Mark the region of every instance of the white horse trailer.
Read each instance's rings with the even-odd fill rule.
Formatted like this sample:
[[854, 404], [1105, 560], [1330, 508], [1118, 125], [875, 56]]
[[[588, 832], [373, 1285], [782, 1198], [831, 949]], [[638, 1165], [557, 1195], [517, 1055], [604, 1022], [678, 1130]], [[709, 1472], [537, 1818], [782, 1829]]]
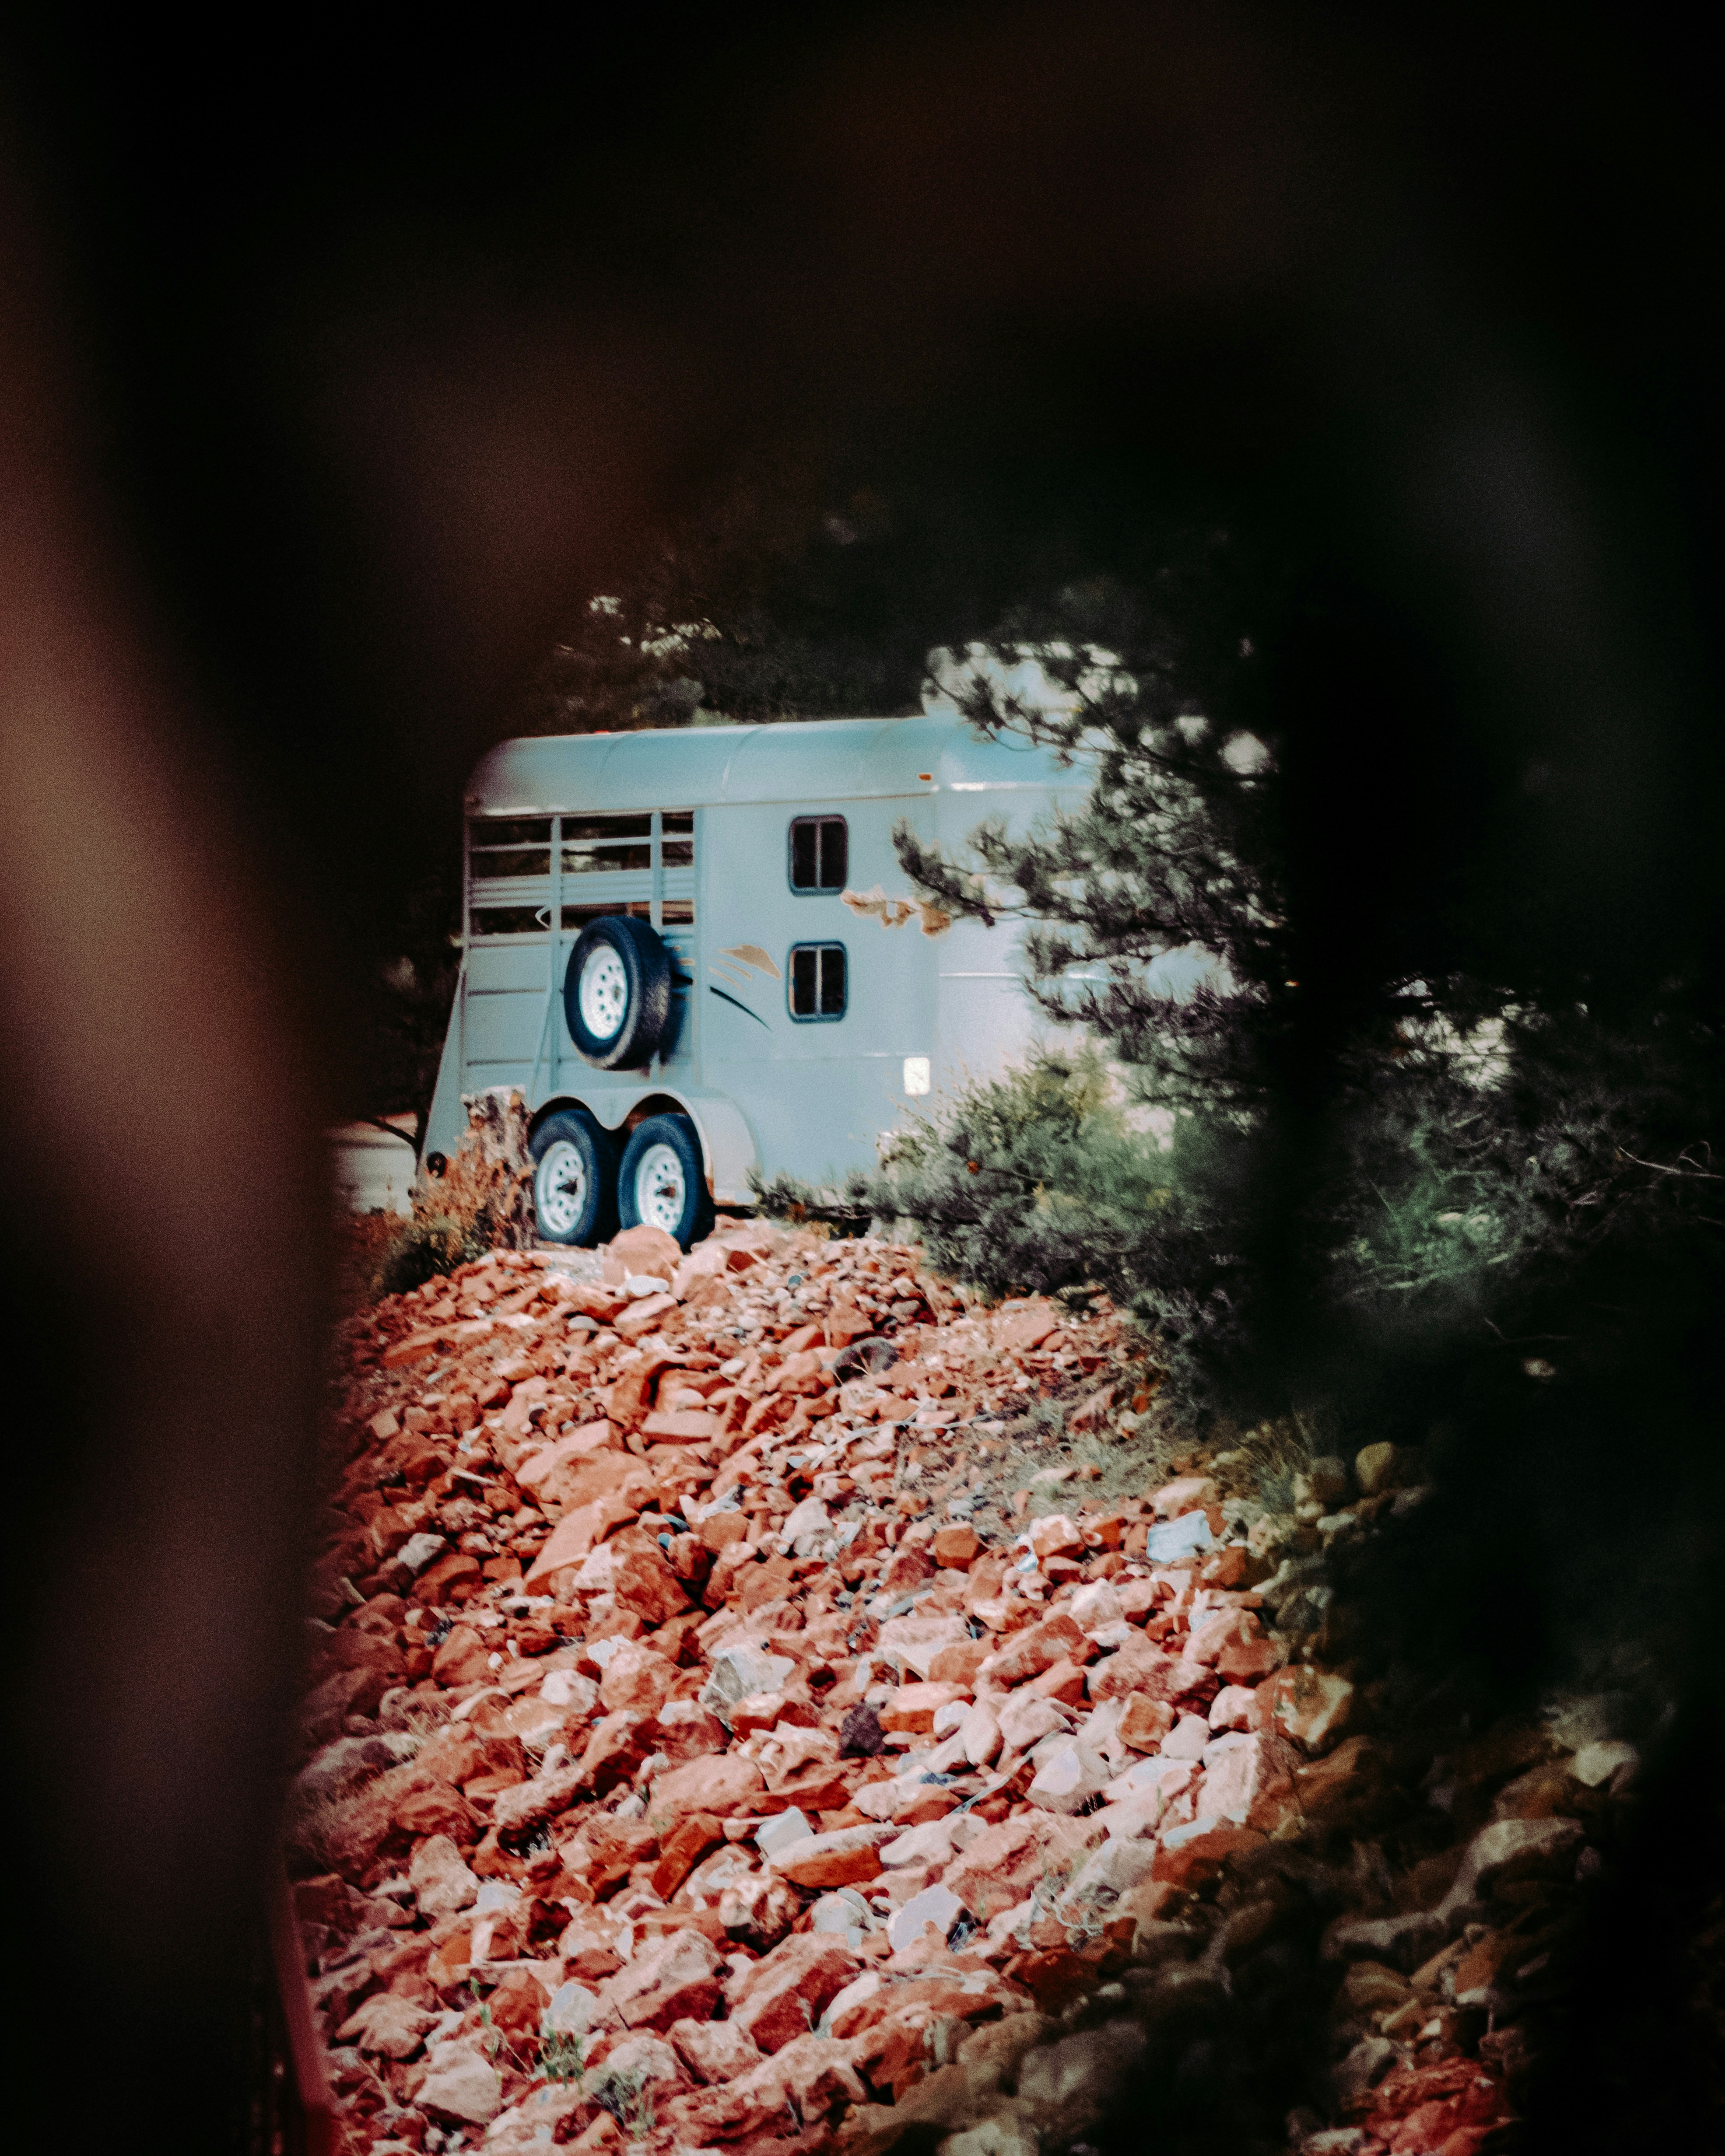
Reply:
[[750, 1174], [785, 1172], [819, 1188], [876, 1160], [878, 1142], [907, 1106], [1024, 1053], [1039, 1018], [1022, 985], [1017, 925], [951, 921], [911, 895], [892, 849], [896, 823], [953, 852], [987, 817], [1020, 829], [1083, 797], [1088, 778], [1041, 748], [980, 739], [955, 715], [518, 739], [495, 748], [476, 768], [467, 798], [463, 965], [429, 1122], [427, 1163], [454, 1148], [465, 1124], [460, 1096], [495, 1086], [518, 1087], [532, 1112], [537, 1220], [547, 1240], [588, 1244], [640, 1221], [664, 1227], [685, 1245], [706, 1230], [715, 1205], [750, 1205]]

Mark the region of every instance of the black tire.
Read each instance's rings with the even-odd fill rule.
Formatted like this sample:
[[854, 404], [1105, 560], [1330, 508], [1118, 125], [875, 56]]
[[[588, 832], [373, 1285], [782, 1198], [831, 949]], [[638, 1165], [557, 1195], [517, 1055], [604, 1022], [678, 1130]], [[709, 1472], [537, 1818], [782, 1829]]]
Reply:
[[617, 1141], [583, 1108], [560, 1111], [546, 1117], [534, 1135], [529, 1151], [534, 1164], [534, 1202], [538, 1232], [542, 1241], [586, 1247], [607, 1240], [615, 1230]]
[[[680, 1115], [662, 1115], [644, 1119], [631, 1135], [619, 1166], [617, 1181], [619, 1216], [624, 1228], [649, 1224], [666, 1229], [685, 1250], [711, 1231], [714, 1219], [713, 1204], [707, 1187], [698, 1134], [690, 1119]], [[666, 1154], [675, 1157], [681, 1202], [673, 1204], [673, 1179]]]
[[665, 1043], [672, 1014], [672, 970], [670, 952], [651, 926], [631, 916], [614, 916], [592, 921], [575, 942], [566, 972], [563, 993], [566, 1021], [572, 1040], [586, 1061], [603, 1070], [645, 1065]]

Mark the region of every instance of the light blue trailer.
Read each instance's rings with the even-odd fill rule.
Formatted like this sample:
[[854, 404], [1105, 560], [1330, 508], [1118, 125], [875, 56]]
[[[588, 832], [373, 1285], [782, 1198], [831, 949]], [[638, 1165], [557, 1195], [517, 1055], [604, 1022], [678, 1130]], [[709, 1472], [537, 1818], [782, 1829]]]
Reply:
[[898, 821], [952, 852], [985, 817], [1021, 828], [1083, 798], [1088, 778], [1040, 748], [979, 739], [957, 716], [928, 716], [511, 740], [490, 752], [475, 770], [467, 798], [463, 964], [428, 1127], [427, 1158], [453, 1150], [465, 1125], [460, 1096], [500, 1085], [520, 1088], [532, 1111], [540, 1229], [549, 1240], [587, 1241], [644, 1219], [688, 1242], [719, 1205], [751, 1204], [750, 1173], [788, 1173], [818, 1187], [876, 1160], [878, 1141], [906, 1108], [1022, 1053], [1040, 1027], [1019, 975], [1018, 927], [952, 921], [917, 903], [896, 860], [891, 834]]

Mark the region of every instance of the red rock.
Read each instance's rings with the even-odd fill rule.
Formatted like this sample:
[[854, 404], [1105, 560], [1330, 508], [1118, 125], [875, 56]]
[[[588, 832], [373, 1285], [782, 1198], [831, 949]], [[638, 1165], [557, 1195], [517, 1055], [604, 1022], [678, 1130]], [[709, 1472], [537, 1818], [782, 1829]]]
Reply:
[[789, 1844], [768, 1859], [773, 1870], [791, 1883], [803, 1888], [829, 1891], [845, 1885], [860, 1885], [878, 1876], [882, 1869], [877, 1851], [898, 1831], [896, 1825], [870, 1823], [810, 1835]]
[[670, 1699], [659, 1712], [654, 1731], [654, 1748], [663, 1752], [675, 1765], [723, 1753], [727, 1740], [723, 1725], [695, 1699]]
[[683, 1251], [674, 1238], [662, 1229], [644, 1224], [621, 1230], [605, 1247], [606, 1256], [619, 1260], [630, 1276], [660, 1278], [669, 1281], [683, 1260]]
[[652, 1723], [647, 1717], [626, 1710], [608, 1713], [594, 1725], [579, 1763], [582, 1783], [602, 1797], [621, 1783], [631, 1781], [650, 1749]]
[[709, 1410], [681, 1409], [655, 1412], [646, 1416], [643, 1427], [644, 1433], [650, 1441], [706, 1442], [717, 1435], [720, 1425], [719, 1417]]
[[983, 1546], [973, 1528], [962, 1525], [949, 1525], [937, 1529], [932, 1539], [932, 1553], [942, 1567], [968, 1568]]
[[632, 1303], [629, 1310], [613, 1321], [613, 1328], [624, 1339], [638, 1339], [655, 1330], [665, 1318], [677, 1307], [676, 1298], [669, 1293], [649, 1296]]
[[1264, 1834], [1244, 1827], [1220, 1826], [1194, 1832], [1175, 1828], [1158, 1848], [1151, 1868], [1152, 1879], [1201, 1894], [1216, 1884], [1227, 1864], [1266, 1844]]
[[414, 1581], [410, 1595], [411, 1601], [432, 1608], [470, 1599], [480, 1585], [482, 1575], [479, 1561], [470, 1555], [454, 1552], [433, 1562]]
[[722, 1819], [754, 1807], [765, 1785], [760, 1768], [752, 1762], [732, 1753], [717, 1757], [696, 1759], [659, 1775], [653, 1786], [649, 1812], [669, 1828], [692, 1814], [706, 1811]]
[[1173, 1708], [1167, 1702], [1136, 1691], [1129, 1694], [1117, 1728], [1122, 1741], [1138, 1752], [1149, 1753], [1159, 1750], [1162, 1739], [1172, 1731], [1177, 1717]]
[[309, 1738], [320, 1745], [336, 1737], [347, 1714], [373, 1714], [393, 1681], [387, 1672], [373, 1666], [336, 1671], [316, 1689], [303, 1704], [302, 1717]]
[[929, 1663], [929, 1681], [957, 1686], [967, 1692], [973, 1689], [982, 1663], [993, 1649], [986, 1639], [956, 1641], [938, 1649]]
[[1020, 1696], [1025, 1694], [1074, 1707], [1085, 1699], [1086, 1690], [1086, 1675], [1085, 1668], [1078, 1663], [1063, 1658], [1021, 1688]]
[[1197, 1510], [1205, 1510], [1219, 1502], [1219, 1493], [1215, 1484], [1209, 1476], [1189, 1476], [1172, 1481], [1154, 1493], [1150, 1501], [1154, 1516], [1159, 1519], [1172, 1519]]
[[1343, 1677], [1303, 1666], [1285, 1670], [1269, 1682], [1269, 1711], [1276, 1730], [1308, 1753], [1321, 1753], [1331, 1748], [1344, 1734], [1355, 1707], [1354, 1686]]
[[831, 1934], [811, 1933], [793, 1935], [743, 1972], [730, 1990], [731, 2018], [765, 2053], [774, 2053], [812, 2029], [825, 2005], [856, 1975], [861, 1964], [845, 1944]]
[[492, 2025], [502, 2030], [506, 2036], [537, 2040], [542, 2019], [550, 2003], [549, 1994], [536, 1973], [524, 1968], [508, 1969], [490, 1993], [488, 2002]]
[[434, 1654], [431, 1674], [445, 1689], [487, 1680], [490, 1675], [490, 1657], [492, 1650], [475, 1628], [458, 1624]]
[[1052, 1305], [1037, 1300], [1016, 1309], [1002, 1310], [994, 1318], [992, 1329], [995, 1346], [1004, 1353], [1028, 1352], [1039, 1347], [1058, 1327], [1059, 1314]]
[[681, 2059], [697, 2081], [708, 2084], [721, 2084], [733, 2080], [761, 2063], [763, 2056], [752, 2040], [732, 2021], [716, 2022], [687, 2019], [674, 2024], [666, 2033]]
[[498, 1835], [523, 1833], [554, 1818], [571, 1806], [586, 1784], [582, 1763], [576, 1763], [502, 1792], [493, 1802], [493, 1829]]
[[[901, 1685], [878, 1714], [882, 1730], [924, 1734], [932, 1732], [935, 1713], [940, 1708], [968, 1697], [968, 1689], [940, 1682], [915, 1682]], [[1081, 1675], [1078, 1680], [1081, 1693]]]
[[614, 1537], [610, 1546], [614, 1554], [614, 1593], [619, 1606], [634, 1610], [648, 1625], [655, 1625], [688, 1609], [690, 1599], [654, 1539], [640, 1529], [624, 1529]]
[[660, 1381], [667, 1371], [679, 1366], [670, 1351], [662, 1348], [644, 1349], [642, 1358], [614, 1382], [603, 1396], [609, 1420], [623, 1431], [638, 1428], [652, 1407]]
[[608, 1325], [629, 1304], [629, 1298], [617, 1286], [591, 1281], [571, 1283], [568, 1299], [572, 1310], [593, 1317], [602, 1325]]
[[426, 2033], [435, 2025], [439, 2017], [405, 1998], [382, 1992], [367, 2000], [338, 2030], [338, 2041], [354, 2044], [366, 2053], [399, 2060], [408, 2058], [418, 2050]]
[[943, 1872], [941, 1881], [981, 1923], [1024, 1901], [1044, 1876], [1045, 1852], [1052, 1846], [1062, 1846], [1057, 1837], [1058, 1823], [1047, 1815], [1018, 1815], [987, 1829]]
[[1153, 1701], [1178, 1697], [1178, 1660], [1141, 1637], [1132, 1638], [1117, 1652], [1091, 1665], [1086, 1671], [1086, 1691], [1091, 1701], [1099, 1703], [1112, 1698], [1142, 1694]]
[[439, 1330], [413, 1333], [387, 1348], [381, 1359], [386, 1369], [403, 1368], [427, 1358], [444, 1342], [446, 1335]]
[[699, 1522], [695, 1531], [705, 1546], [716, 1555], [732, 1545], [746, 1541], [749, 1532], [748, 1521], [741, 1512], [732, 1509], [711, 1514]]
[[1301, 1755], [1281, 1738], [1268, 1735], [1240, 1733], [1230, 1738], [1216, 1754], [1206, 1754], [1205, 1776], [1199, 1802], [1202, 1815], [1241, 1825], [1259, 1823], [1260, 1808], [1273, 1797], [1291, 1795]]
[[393, 1824], [398, 1831], [412, 1841], [443, 1834], [459, 1845], [470, 1845], [478, 1838], [479, 1828], [475, 1815], [461, 1793], [440, 1784], [413, 1792], [403, 1799], [393, 1815]]
[[1032, 1552], [1041, 1560], [1083, 1551], [1085, 1545], [1082, 1532], [1070, 1517], [1063, 1514], [1050, 1514], [1032, 1521], [1028, 1532]]
[[794, 2037], [744, 2077], [744, 2094], [759, 2094], [763, 2102], [776, 2101], [773, 2107], [809, 2127], [830, 2116], [839, 2106], [865, 2102], [868, 2092], [851, 2062], [848, 2046], [832, 2039], [806, 2034]]
[[662, 1900], [669, 1900], [705, 1856], [724, 1841], [723, 1829], [718, 1819], [711, 1813], [695, 1813], [685, 1817], [664, 1839], [662, 1852], [649, 1882]]
[[1014, 1635], [984, 1663], [980, 1674], [1009, 1689], [1040, 1673], [1064, 1658], [1082, 1661], [1091, 1650], [1084, 1635], [1070, 1615], [1057, 1610], [1029, 1630]]
[[882, 1567], [878, 1583], [881, 1593], [896, 1595], [918, 1585], [931, 1577], [935, 1568], [926, 1545], [921, 1542], [912, 1543], [907, 1540], [894, 1549]]
[[1264, 1634], [1248, 1612], [1244, 1614], [1255, 1629], [1233, 1636], [1224, 1644], [1215, 1665], [1218, 1676], [1225, 1684], [1254, 1686], [1275, 1672], [1286, 1661], [1287, 1645], [1281, 1639]]
[[1060, 2014], [1067, 2005], [1094, 1991], [1101, 1974], [1096, 1958], [1080, 1954], [1064, 1946], [1019, 1953], [1007, 1963], [1004, 1972], [1010, 1980], [1024, 1987], [1041, 2012], [1051, 2015]]
[[567, 1436], [541, 1447], [514, 1469], [514, 1479], [521, 1488], [531, 1493], [536, 1491], [557, 1469], [611, 1447], [616, 1442], [616, 1434], [608, 1419], [586, 1424]]
[[605, 1980], [600, 1996], [607, 2010], [616, 2013], [627, 2027], [649, 2029], [662, 2033], [680, 2019], [707, 2017], [721, 1998], [720, 1956], [711, 1941], [700, 1930], [683, 1929], [642, 1945], [617, 1974]]
[[627, 1710], [648, 1717], [656, 1716], [668, 1700], [677, 1675], [675, 1664], [643, 1642], [626, 1641], [618, 1647], [607, 1664], [599, 1686], [599, 1700], [608, 1712]]

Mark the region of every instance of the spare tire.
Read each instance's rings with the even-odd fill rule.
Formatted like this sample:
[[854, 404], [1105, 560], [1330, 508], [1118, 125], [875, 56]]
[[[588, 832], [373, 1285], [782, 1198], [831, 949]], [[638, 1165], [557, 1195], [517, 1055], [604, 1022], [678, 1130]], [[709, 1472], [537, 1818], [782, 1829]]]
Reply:
[[563, 993], [566, 1021], [572, 1040], [586, 1061], [604, 1070], [645, 1065], [663, 1045], [671, 1017], [671, 962], [666, 946], [648, 922], [620, 914], [591, 921], [575, 942], [566, 973]]

